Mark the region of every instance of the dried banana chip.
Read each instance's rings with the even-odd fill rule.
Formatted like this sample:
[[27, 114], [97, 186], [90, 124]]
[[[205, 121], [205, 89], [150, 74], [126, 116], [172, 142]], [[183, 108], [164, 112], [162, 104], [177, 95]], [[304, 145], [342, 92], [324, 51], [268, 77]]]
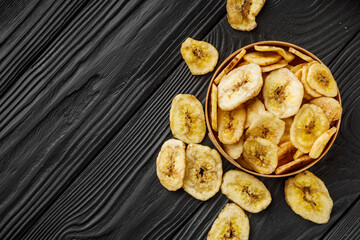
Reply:
[[325, 148], [325, 147], [329, 141], [336, 131], [336, 127], [333, 127], [327, 131], [320, 136], [314, 143], [309, 153], [309, 155], [310, 157], [315, 159], [319, 157]]
[[308, 72], [306, 77], [306, 81], [309, 85], [314, 90], [322, 95], [329, 97], [333, 97], [337, 96], [338, 90], [337, 84], [329, 68], [323, 64], [318, 63], [316, 62], [309, 67]]
[[313, 161], [315, 160], [313, 159], [307, 155], [305, 155], [301, 157], [287, 163], [277, 168], [276, 167], [275, 174], [277, 174], [278, 175], [287, 173], [295, 170], [307, 165]]
[[249, 170], [254, 171], [256, 171], [245, 161], [243, 156], [242, 156], [236, 160], [241, 166]]
[[336, 100], [332, 98], [326, 97], [319, 97], [321, 98], [317, 98], [310, 101], [310, 104], [314, 104], [320, 107], [323, 111], [327, 117], [330, 123], [332, 122], [340, 119], [342, 114], [342, 108], [339, 102]]
[[243, 56], [243, 59], [248, 62], [254, 63], [261, 66], [274, 64], [278, 62], [282, 57], [282, 56], [276, 53], [272, 52], [250, 52], [252, 53], [248, 53]]
[[305, 219], [309, 220], [315, 223], [322, 224], [327, 223], [330, 218], [331, 210], [332, 212], [333, 202], [325, 185], [321, 180], [309, 171], [304, 172], [300, 173], [295, 176], [288, 179], [285, 184], [285, 198], [287, 203], [295, 213], [299, 215]]
[[241, 155], [243, 151], [244, 137], [242, 136], [238, 142], [234, 144], [224, 144], [224, 149], [227, 154], [232, 158], [234, 159], [238, 159]]
[[280, 60], [280, 61], [274, 64], [266, 66], [261, 67], [261, 71], [264, 72], [271, 72], [271, 71], [285, 67], [288, 65], [288, 61], [286, 60]]
[[218, 61], [219, 54], [215, 47], [209, 43], [202, 41], [198, 41], [191, 38], [187, 38], [182, 44], [181, 49], [181, 54], [186, 63], [190, 70], [193, 75], [203, 75], [212, 71], [213, 71]]
[[280, 143], [282, 143], [290, 141], [290, 129], [294, 119], [293, 117], [288, 117], [290, 118], [285, 118], [281, 120], [285, 122], [285, 130], [283, 135], [281, 136]]
[[238, 142], [243, 133], [245, 123], [246, 119], [246, 111], [244, 105], [241, 105], [241, 106], [234, 110], [230, 111], [223, 111], [220, 109], [218, 109], [218, 137], [221, 142], [225, 144], [233, 144]]
[[245, 103], [246, 107], [247, 114], [246, 117], [247, 117], [246, 119], [245, 128], [248, 128], [253, 121], [258, 118], [258, 117], [261, 113], [265, 112], [265, 107], [263, 103], [256, 97], [254, 98], [249, 100]]
[[164, 187], [171, 191], [175, 191], [181, 188], [183, 184], [183, 181], [185, 173], [185, 144], [179, 140], [171, 139], [165, 142], [162, 146], [157, 158], [156, 162], [157, 168], [157, 175], [160, 182]]
[[264, 184], [260, 180], [253, 176], [244, 172], [237, 170], [230, 170], [224, 174], [223, 181], [221, 188], [222, 193], [227, 196], [230, 200], [234, 202], [247, 211], [252, 213], [256, 213], [261, 211], [268, 207], [272, 200], [270, 193]]
[[250, 99], [259, 94], [260, 91], [263, 84], [261, 69], [257, 64], [252, 63], [239, 67], [233, 70], [225, 76], [222, 79], [218, 86], [218, 103], [220, 108], [224, 111], [229, 111], [235, 109], [243, 103]]
[[297, 150], [294, 155], [293, 158], [293, 159], [297, 159], [304, 155], [305, 153], [299, 150]]
[[278, 159], [277, 152], [278, 148], [277, 145], [266, 139], [264, 139], [257, 137], [259, 138], [248, 138], [244, 143], [244, 148], [243, 153], [244, 159], [256, 172], [264, 174], [271, 174], [276, 168], [278, 164]]
[[303, 64], [299, 64], [295, 66], [291, 69], [291, 72], [295, 73], [294, 74], [303, 68], [306, 64], [307, 63], [301, 63]]
[[246, 31], [250, 31], [254, 29], [257, 25], [255, 18], [258, 14], [265, 3], [265, 0], [227, 0], [227, 6], [226, 4], [227, 14], [227, 18], [229, 23], [231, 27], [237, 30]]
[[329, 129], [329, 122], [326, 116], [323, 112], [318, 106], [311, 104], [304, 104], [296, 115], [293, 123], [290, 130], [290, 137], [291, 141], [296, 148], [305, 153], [309, 153], [312, 146], [316, 139], [326, 131]]
[[265, 52], [275, 52], [282, 56], [287, 62], [293, 61], [292, 60], [296, 57], [291, 53], [286, 51], [282, 48], [281, 47], [269, 46], [261, 46], [255, 45], [254, 48], [256, 51]]
[[289, 48], [289, 52], [294, 54], [300, 58], [308, 62], [311, 62], [315, 60], [310, 57], [311, 56], [306, 55], [299, 51], [291, 47]]
[[245, 49], [242, 49], [239, 54], [236, 55], [232, 60], [222, 71], [215, 79], [214, 82], [217, 85], [219, 83], [222, 78], [223, 77], [233, 69], [238, 63], [242, 58], [245, 55], [246, 51]]
[[280, 139], [284, 132], [285, 128], [285, 122], [284, 122], [274, 115], [268, 112], [265, 111], [260, 114], [259, 114], [257, 118], [253, 120], [250, 126], [246, 132], [245, 134], [246, 138], [252, 137], [257, 138], [259, 137], [265, 139], [269, 140], [274, 143], [277, 144], [279, 143]]
[[293, 146], [291, 142], [290, 141], [288, 142], [282, 143], [278, 148], [278, 167], [286, 164], [292, 161], [293, 160], [293, 156], [297, 149]]
[[301, 75], [301, 79], [300, 79], [304, 87], [304, 90], [307, 95], [310, 96], [310, 99], [313, 98], [321, 97], [322, 95], [316, 91], [309, 85], [307, 80], [308, 72], [310, 66], [316, 62], [314, 62], [306, 64], [304, 67], [303, 67]]
[[280, 118], [286, 118], [295, 115], [298, 111], [301, 105], [304, 94], [304, 90], [302, 84], [294, 74], [289, 70], [285, 68], [282, 68], [271, 72], [266, 78], [264, 82], [263, 92], [264, 102], [265, 106], [267, 110], [275, 115]]
[[227, 203], [214, 222], [207, 236], [207, 240], [234, 239], [249, 240], [250, 227], [249, 220], [245, 213], [240, 207], [233, 203]]
[[211, 95], [210, 94], [211, 102], [210, 106], [211, 108], [210, 116], [211, 118], [211, 125], [214, 131], [218, 131], [217, 111], [218, 107], [218, 89], [216, 85], [214, 84], [212, 84]]
[[173, 136], [178, 139], [186, 143], [200, 143], [205, 136], [206, 130], [204, 114], [203, 108], [201, 103], [194, 95], [184, 94], [179, 94], [173, 99], [170, 111], [170, 126]]
[[186, 165], [185, 176], [183, 185], [183, 189], [188, 193], [197, 199], [205, 201], [212, 197], [219, 191], [222, 180], [222, 174], [223, 174], [221, 157], [217, 151], [208, 147], [197, 144], [188, 144], [186, 151]]

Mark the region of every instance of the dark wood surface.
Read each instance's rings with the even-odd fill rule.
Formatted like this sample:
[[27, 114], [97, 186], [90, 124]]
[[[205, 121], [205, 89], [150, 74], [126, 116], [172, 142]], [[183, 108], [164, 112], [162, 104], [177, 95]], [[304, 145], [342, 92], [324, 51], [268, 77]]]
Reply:
[[[30, 0], [5, 0], [0, 3], [0, 239], [204, 239], [217, 215], [229, 200], [221, 192], [206, 202], [198, 201], [182, 190], [171, 193], [160, 185], [155, 172], [155, 159], [163, 142], [172, 137], [169, 127], [168, 113], [172, 98], [178, 93], [190, 93], [196, 95], [204, 105], [207, 86], [212, 74], [192, 77], [180, 55], [180, 44], [188, 37], [211, 42], [220, 52], [219, 64], [231, 53], [247, 44], [262, 40], [278, 40], [291, 42], [311, 51], [330, 67], [338, 83], [342, 98], [344, 110], [339, 134], [333, 146], [323, 159], [309, 170], [324, 181], [334, 202], [330, 221], [324, 225], [318, 225], [301, 218], [290, 209], [284, 199], [284, 179], [272, 179], [260, 178], [270, 190], [274, 200], [266, 210], [257, 214], [248, 213], [251, 227], [250, 239], [360, 239], [360, 2], [356, 0], [330, 1], [312, 0], [300, 1], [268, 0], [257, 18], [258, 26], [253, 32], [234, 31], [227, 23], [225, 1], [212, 0], [186, 1], [164, 0], [133, 1], [105, 0], [100, 1]], [[223, 158], [224, 171], [235, 168]], [[207, 136], [202, 144], [213, 147]]]

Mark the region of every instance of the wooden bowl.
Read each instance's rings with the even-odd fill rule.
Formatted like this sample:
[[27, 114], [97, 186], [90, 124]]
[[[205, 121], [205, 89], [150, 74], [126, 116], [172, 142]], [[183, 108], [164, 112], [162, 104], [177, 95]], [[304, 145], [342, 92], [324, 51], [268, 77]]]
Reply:
[[[210, 110], [210, 102], [209, 104], [210, 99], [211, 87], [213, 82], [216, 77], [239, 52], [244, 48], [247, 52], [247, 53], [255, 51], [253, 47], [256, 45], [260, 45], [277, 46], [287, 49], [290, 47], [292, 47], [309, 56], [321, 63], [323, 62], [313, 54], [306, 50], [300, 47], [290, 43], [278, 41], [261, 41], [246, 46], [236, 51], [232, 54], [225, 60], [222, 63], [217, 69], [212, 78], [209, 85], [207, 93], [205, 111], [206, 122], [209, 133], [209, 137], [212, 142], [219, 152], [230, 162], [237, 167], [246, 172], [259, 176], [272, 178], [287, 177], [301, 172], [309, 168], [318, 162], [328, 151], [334, 142], [340, 127], [341, 118], [335, 124], [337, 130], [328, 143], [321, 155], [316, 159], [307, 165], [303, 167], [293, 171], [283, 174], [276, 175], [274, 174], [261, 174], [254, 171], [249, 170], [243, 167], [226, 153], [223, 148], [222, 143], [218, 139], [217, 132], [213, 131], [211, 126], [209, 114]], [[290, 63], [295, 65], [304, 61], [297, 57]], [[341, 105], [341, 99], [339, 89], [336, 98]]]

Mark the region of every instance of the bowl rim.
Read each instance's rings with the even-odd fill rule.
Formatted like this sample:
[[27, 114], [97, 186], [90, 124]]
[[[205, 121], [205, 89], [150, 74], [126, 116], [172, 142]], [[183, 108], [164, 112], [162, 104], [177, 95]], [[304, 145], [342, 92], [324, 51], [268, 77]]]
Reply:
[[[275, 173], [269, 174], [263, 174], [253, 171], [247, 169], [243, 167], [226, 153], [217, 139], [214, 134], [214, 131], [211, 126], [209, 115], [210, 109], [209, 111], [210, 103], [209, 105], [211, 89], [214, 80], [217, 76], [238, 53], [243, 49], [248, 50], [252, 48], [256, 45], [268, 45], [286, 47], [292, 47], [301, 52], [306, 54], [311, 57], [315, 60], [323, 64], [323, 62], [316, 56], [307, 50], [294, 44], [286, 42], [269, 40], [270, 41], [261, 41], [250, 44], [243, 47], [237, 50], [228, 56], [219, 66], [216, 70], [211, 79], [207, 92], [205, 106], [205, 113], [206, 123], [208, 130], [208, 135], [211, 141], [219, 152], [224, 157], [231, 163], [238, 168], [248, 173], [258, 176], [270, 178], [274, 178], [289, 177], [304, 171], [311, 167], [321, 160], [324, 156], [329, 150], [333, 144], [338, 134], [340, 128], [341, 118], [335, 124], [336, 128], [336, 132], [329, 141], [326, 146], [321, 155], [316, 159], [310, 163], [299, 169], [283, 174], [276, 175]], [[334, 98], [339, 101], [340, 105], [342, 106], [341, 98], [339, 88], [336, 90], [338, 91], [337, 96]]]

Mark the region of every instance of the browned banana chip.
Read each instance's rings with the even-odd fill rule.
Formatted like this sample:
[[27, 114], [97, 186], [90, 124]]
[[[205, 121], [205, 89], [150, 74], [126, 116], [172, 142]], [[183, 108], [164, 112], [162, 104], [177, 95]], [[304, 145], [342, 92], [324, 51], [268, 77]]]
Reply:
[[336, 99], [327, 97], [319, 97], [321, 98], [317, 98], [310, 101], [311, 104], [314, 104], [320, 107], [323, 111], [329, 120], [329, 122], [332, 122], [340, 119], [341, 117], [342, 112], [342, 108], [340, 104]]
[[294, 147], [290, 141], [283, 143], [278, 147], [278, 167], [288, 163], [289, 161], [290, 163], [293, 159], [293, 156], [297, 149]]
[[288, 65], [288, 61], [286, 60], [280, 60], [280, 61], [274, 64], [266, 66], [261, 67], [261, 71], [264, 72], [270, 72], [277, 69], [285, 67]]
[[256, 51], [263, 52], [275, 52], [282, 56], [287, 62], [293, 61], [292, 60], [296, 57], [291, 53], [286, 51], [282, 48], [273, 46], [261, 46], [255, 45], [254, 48]]
[[218, 131], [217, 121], [217, 117], [218, 101], [218, 90], [216, 85], [214, 84], [212, 84], [211, 97], [211, 105], [210, 103], [211, 110], [210, 115], [211, 113], [211, 125], [214, 131]]
[[279, 167], [275, 170], [275, 174], [279, 175], [280, 174], [284, 174], [300, 168], [308, 164], [314, 160], [310, 157], [311, 156], [305, 155], [288, 163]]
[[232, 28], [243, 31], [250, 31], [254, 29], [257, 25], [255, 18], [265, 3], [265, 0], [228, 0], [226, 5], [227, 13], [227, 17], [228, 21]]
[[308, 62], [311, 62], [315, 60], [313, 59], [309, 56], [304, 54], [297, 50], [291, 47], [289, 48], [289, 52], [294, 54], [300, 58]]
[[248, 53], [243, 56], [243, 59], [248, 62], [255, 63], [262, 66], [267, 65], [273, 64], [279, 61], [282, 57], [282, 56], [277, 53], [273, 52], [250, 52], [252, 53]]
[[239, 54], [236, 55], [233, 59], [222, 71], [215, 79], [214, 82], [217, 85], [219, 83], [223, 76], [224, 76], [232, 70], [238, 63], [243, 57], [245, 55], [246, 51], [245, 49], [242, 49]]
[[290, 129], [294, 119], [294, 117], [290, 117], [288, 118], [282, 119], [285, 123], [285, 129], [284, 133], [281, 138], [280, 141], [280, 143], [284, 143], [285, 142], [290, 141]]

